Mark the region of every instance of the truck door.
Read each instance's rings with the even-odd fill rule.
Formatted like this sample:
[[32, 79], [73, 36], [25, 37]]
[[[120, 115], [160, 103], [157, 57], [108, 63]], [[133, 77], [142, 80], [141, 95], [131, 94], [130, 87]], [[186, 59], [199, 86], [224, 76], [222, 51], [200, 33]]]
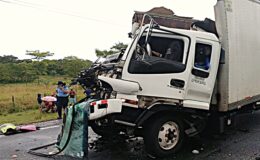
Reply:
[[193, 42], [192, 48], [193, 54], [191, 51], [190, 57], [189, 57], [192, 63], [190, 76], [187, 83], [186, 93], [185, 94], [184, 107], [195, 108], [200, 109], [209, 110], [210, 103], [212, 94], [214, 87], [217, 72], [218, 68], [220, 53], [220, 46], [218, 42], [209, 40], [202, 39], [198, 39], [195, 41], [195, 45]]
[[[130, 50], [123, 70], [122, 79], [137, 82], [140, 86], [140, 91], [135, 94], [145, 96], [156, 97], [169, 98], [179, 100], [183, 100], [188, 77], [188, 74], [186, 74], [186, 67], [189, 47], [190, 41], [188, 36], [183, 35], [179, 35], [160, 30], [153, 29], [153, 32], [149, 36], [147, 43], [149, 49], [145, 49], [146, 37], [147, 37], [145, 33], [136, 42], [132, 44], [132, 49]], [[149, 52], [151, 53], [144, 53]]]

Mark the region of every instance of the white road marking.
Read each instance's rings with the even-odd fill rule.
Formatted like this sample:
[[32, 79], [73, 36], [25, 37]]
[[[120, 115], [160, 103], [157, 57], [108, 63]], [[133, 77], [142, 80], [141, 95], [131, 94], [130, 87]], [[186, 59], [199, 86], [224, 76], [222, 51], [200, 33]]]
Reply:
[[56, 125], [54, 126], [45, 127], [38, 129], [41, 130], [50, 129], [60, 127], [60, 125]]

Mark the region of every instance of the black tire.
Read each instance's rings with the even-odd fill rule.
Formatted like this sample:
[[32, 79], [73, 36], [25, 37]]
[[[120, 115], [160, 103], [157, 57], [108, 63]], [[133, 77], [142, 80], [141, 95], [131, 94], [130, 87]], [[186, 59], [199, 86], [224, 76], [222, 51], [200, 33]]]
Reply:
[[144, 142], [145, 148], [148, 153], [149, 154], [156, 157], [165, 157], [175, 153], [179, 151], [181, 148], [184, 142], [184, 130], [182, 121], [177, 117], [175, 117], [175, 115], [168, 116], [170, 115], [160, 115], [162, 116], [157, 116], [148, 121], [147, 123], [150, 123], [145, 125], [144, 132]]

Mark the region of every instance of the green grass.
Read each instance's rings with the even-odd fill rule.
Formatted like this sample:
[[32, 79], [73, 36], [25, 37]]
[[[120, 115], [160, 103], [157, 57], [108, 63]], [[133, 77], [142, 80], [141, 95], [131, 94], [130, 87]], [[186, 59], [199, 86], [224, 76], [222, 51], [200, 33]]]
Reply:
[[55, 119], [57, 118], [57, 113], [42, 113], [38, 111], [40, 110], [29, 110], [25, 111], [16, 113], [8, 114], [2, 114], [0, 117], [0, 124], [8, 123], [12, 123], [16, 125], [25, 124], [29, 124], [31, 123], [45, 121]]
[[[33, 122], [49, 120], [57, 117], [57, 113], [53, 114], [40, 114], [38, 109], [39, 107], [37, 103], [37, 94], [39, 93], [43, 95], [50, 95], [55, 92], [56, 88], [56, 84], [58, 80], [66, 81], [69, 85], [71, 78], [65, 77], [61, 77], [41, 76], [38, 84], [38, 80], [32, 83], [24, 84], [26, 83], [12, 84], [0, 84], [0, 123], [13, 123], [20, 124]], [[72, 87], [77, 93], [77, 100], [84, 97], [83, 93], [83, 89], [79, 86], [74, 86]], [[14, 97], [14, 101], [12, 100]], [[34, 113], [35, 115], [31, 114]]]
[[[62, 80], [68, 83], [69, 83], [70, 79], [71, 78], [61, 77], [52, 77], [46, 76], [40, 78], [40, 83], [37, 82], [25, 84], [1, 84], [0, 87], [0, 114], [7, 113], [12, 113], [21, 112], [27, 110], [36, 109], [38, 108], [37, 99], [37, 94], [39, 93], [43, 95], [50, 95], [56, 92], [56, 84], [58, 80]], [[78, 93], [77, 98], [79, 99], [83, 97], [83, 91], [81, 87], [79, 86], [73, 86], [74, 90]], [[47, 83], [43, 83], [43, 81], [45, 82]]]

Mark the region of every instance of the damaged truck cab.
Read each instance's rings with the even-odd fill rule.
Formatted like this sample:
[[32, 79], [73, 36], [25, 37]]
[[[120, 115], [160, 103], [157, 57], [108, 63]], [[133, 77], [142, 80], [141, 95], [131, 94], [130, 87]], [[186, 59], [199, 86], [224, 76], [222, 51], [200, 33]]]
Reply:
[[[221, 47], [216, 36], [212, 33], [200, 32], [188, 30], [173, 29], [157, 26], [154, 28], [147, 25], [143, 29], [140, 34], [141, 36], [136, 37], [128, 51], [122, 73], [122, 81], [128, 81], [139, 85], [138, 90], [136, 90], [125, 94], [131, 94], [138, 95], [139, 101], [144, 105], [139, 107], [148, 107], [150, 102], [160, 101], [160, 103], [170, 103], [174, 102], [178, 107], [196, 108], [198, 109], [209, 110], [210, 103], [218, 68]], [[153, 55], [153, 51], [161, 54], [159, 55]], [[147, 36], [148, 40], [144, 41]], [[119, 89], [118, 93], [122, 93]]]

